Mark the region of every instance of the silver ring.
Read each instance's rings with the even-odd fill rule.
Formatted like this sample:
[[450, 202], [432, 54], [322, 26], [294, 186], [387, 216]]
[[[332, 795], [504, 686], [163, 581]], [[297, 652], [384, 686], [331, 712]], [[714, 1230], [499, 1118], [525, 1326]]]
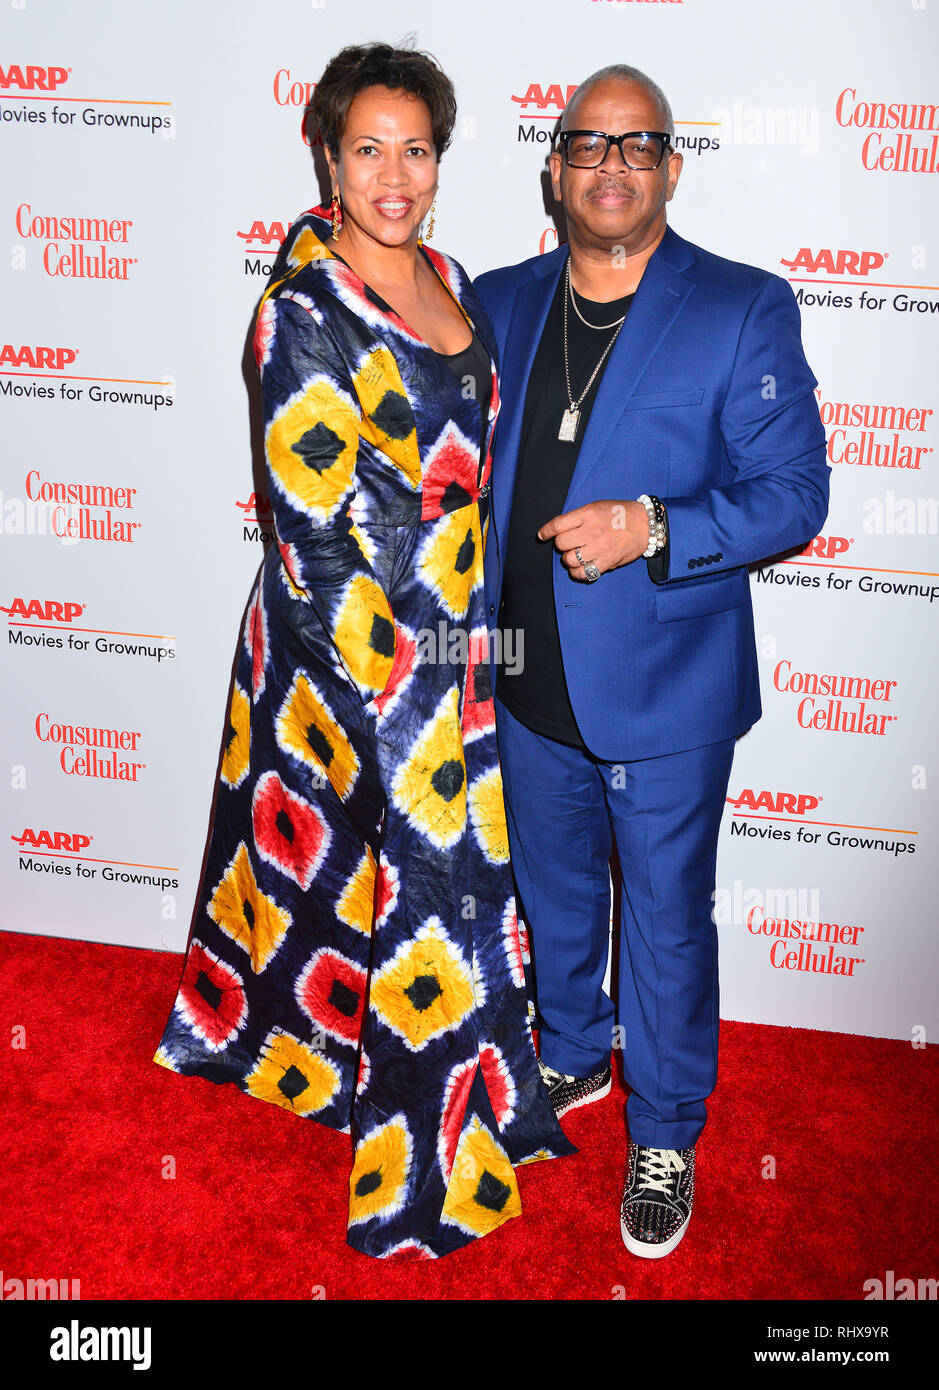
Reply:
[[586, 578], [588, 582], [594, 582], [599, 578], [601, 573], [595, 563], [584, 561], [579, 547], [574, 547], [574, 553], [576, 558], [584, 570]]

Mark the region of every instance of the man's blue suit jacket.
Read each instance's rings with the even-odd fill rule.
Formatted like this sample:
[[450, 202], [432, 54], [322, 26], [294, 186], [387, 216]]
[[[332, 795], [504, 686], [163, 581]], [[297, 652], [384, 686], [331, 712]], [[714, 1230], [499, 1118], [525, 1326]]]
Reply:
[[[588, 750], [603, 761], [626, 761], [680, 751], [741, 734], [762, 714], [747, 565], [809, 542], [819, 532], [827, 515], [829, 472], [813, 377], [802, 352], [799, 309], [787, 282], [767, 272], [712, 255], [668, 230], [646, 266], [627, 319], [604, 370], [563, 509], [602, 499], [634, 499], [644, 492], [660, 496], [668, 511], [669, 557], [663, 582], [653, 582], [644, 559], [605, 573], [593, 584], [573, 582], [555, 552], [554, 595], [565, 676], [575, 717]], [[493, 324], [500, 354], [501, 410], [495, 434], [485, 573], [490, 628], [497, 626], [514, 483], [528, 380], [537, 346], [569, 251], [565, 244], [552, 253], [482, 275], [474, 284]], [[557, 399], [558, 425], [568, 400]]]

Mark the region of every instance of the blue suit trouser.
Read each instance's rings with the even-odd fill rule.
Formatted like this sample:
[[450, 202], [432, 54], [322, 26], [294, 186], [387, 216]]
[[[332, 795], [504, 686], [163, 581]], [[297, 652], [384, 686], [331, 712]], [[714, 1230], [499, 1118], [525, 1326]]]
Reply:
[[[624, 1079], [631, 1092], [625, 1113], [631, 1139], [644, 1146], [680, 1149], [694, 1145], [706, 1121], [706, 1100], [716, 1085], [719, 1018], [717, 931], [712, 917], [718, 835], [734, 750], [733, 738], [669, 755], [620, 763], [601, 762], [584, 750], [549, 740], [523, 726], [497, 701], [497, 728], [513, 868], [523, 915], [529, 924], [537, 1003], [542, 1022], [541, 1055], [546, 1064], [565, 1074], [584, 1077], [607, 1067], [613, 1045], [622, 1048]], [[622, 880], [617, 1010], [604, 990], [610, 926], [610, 857], [615, 846]]]

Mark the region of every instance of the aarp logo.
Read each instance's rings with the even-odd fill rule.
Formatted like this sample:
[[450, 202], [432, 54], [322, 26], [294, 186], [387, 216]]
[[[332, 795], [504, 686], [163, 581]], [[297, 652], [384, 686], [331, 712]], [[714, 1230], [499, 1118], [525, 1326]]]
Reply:
[[836, 250], [821, 249], [815, 253], [810, 247], [800, 248], [793, 260], [781, 258], [780, 263], [793, 271], [801, 270], [810, 274], [849, 275], [856, 277], [865, 277], [883, 265], [889, 253], [866, 250], [862, 251], [843, 249]]

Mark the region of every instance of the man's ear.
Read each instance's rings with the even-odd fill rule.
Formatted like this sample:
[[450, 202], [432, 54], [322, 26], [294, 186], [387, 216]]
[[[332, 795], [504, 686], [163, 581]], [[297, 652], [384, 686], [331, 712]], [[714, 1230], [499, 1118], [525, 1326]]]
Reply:
[[551, 152], [548, 158], [548, 165], [551, 178], [553, 194], [556, 202], [562, 203], [560, 182], [562, 162], [562, 157], [559, 151], [556, 150]]
[[668, 169], [666, 187], [666, 201], [670, 201], [674, 194], [683, 165], [683, 155], [679, 151], [675, 151], [668, 156]]

